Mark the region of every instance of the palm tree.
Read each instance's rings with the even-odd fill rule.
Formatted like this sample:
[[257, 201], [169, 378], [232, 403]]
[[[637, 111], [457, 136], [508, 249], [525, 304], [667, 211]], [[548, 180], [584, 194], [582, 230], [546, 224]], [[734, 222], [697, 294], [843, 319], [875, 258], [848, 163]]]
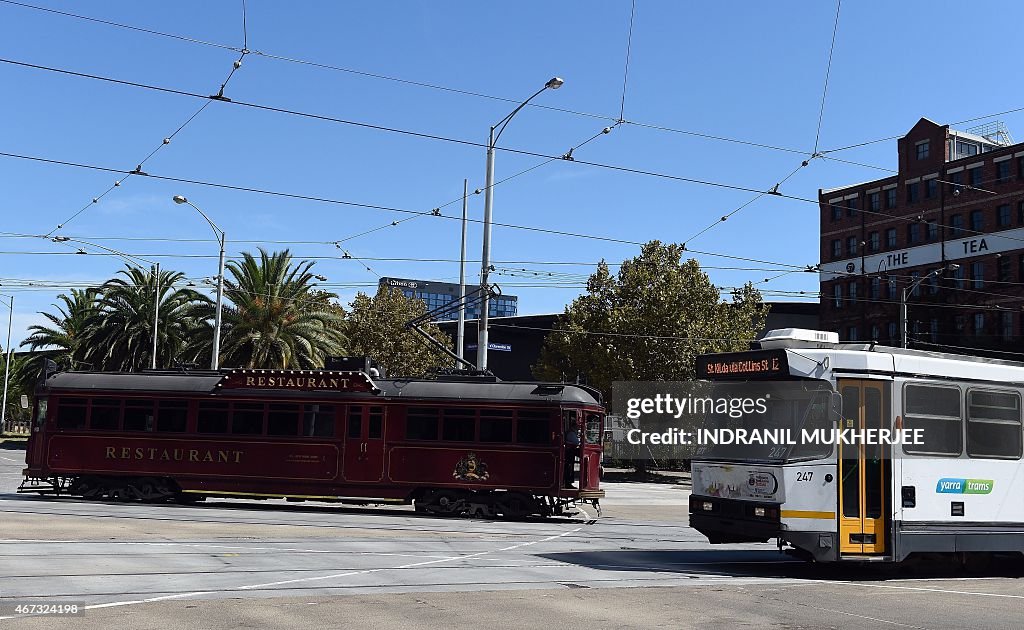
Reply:
[[[155, 297], [157, 293], [157, 276], [151, 271], [130, 265], [119, 272], [126, 277], [109, 279], [102, 287], [96, 311], [86, 320], [84, 360], [101, 370], [130, 371], [149, 367], [151, 363]], [[168, 367], [182, 356], [202, 322], [203, 312], [200, 307], [209, 304], [209, 299], [196, 291], [186, 288], [177, 288], [173, 285], [184, 277], [183, 272], [161, 271], [159, 275], [159, 309], [157, 367]]]
[[84, 347], [82, 341], [86, 326], [86, 322], [95, 311], [100, 292], [96, 287], [82, 290], [72, 288], [70, 296], [62, 294], [57, 297], [64, 305], [54, 305], [60, 314], [40, 313], [52, 323], [53, 327], [38, 325], [30, 326], [31, 335], [21, 343], [22, 347], [27, 346], [32, 350], [46, 349], [46, 353], [40, 353], [41, 358], [48, 358], [67, 367], [76, 368], [84, 359]]
[[[340, 307], [330, 301], [336, 294], [315, 289], [312, 261], [294, 262], [288, 250], [269, 254], [261, 248], [259, 260], [246, 251], [241, 261], [231, 261], [226, 266], [231, 278], [225, 278], [224, 294], [232, 305], [225, 306], [222, 319], [221, 365], [254, 368], [307, 369], [322, 367], [327, 356], [341, 354], [348, 343], [343, 333], [344, 317]], [[208, 349], [203, 353], [208, 356], [212, 328], [206, 326], [201, 342]], [[212, 306], [202, 307], [206, 321], [212, 320]]]

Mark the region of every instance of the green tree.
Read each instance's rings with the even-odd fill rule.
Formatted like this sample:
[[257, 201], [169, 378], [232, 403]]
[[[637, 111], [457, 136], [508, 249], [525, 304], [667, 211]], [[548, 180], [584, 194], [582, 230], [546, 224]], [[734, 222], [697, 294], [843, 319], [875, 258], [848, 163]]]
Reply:
[[[154, 272], [137, 267], [129, 266], [119, 272], [125, 278], [117, 277], [102, 284], [96, 308], [85, 322], [83, 360], [97, 370], [120, 371], [132, 371], [147, 368], [151, 365], [155, 299], [158, 279]], [[157, 367], [168, 367], [181, 358], [196, 332], [204, 315], [199, 306], [210, 302], [207, 297], [189, 288], [179, 288], [174, 285], [185, 277], [181, 272], [161, 271], [159, 275], [159, 306]]]
[[[24, 422], [28, 420], [31, 412], [31, 404], [29, 409], [22, 409], [21, 404], [21, 396], [25, 395], [32, 399], [36, 382], [40, 373], [32, 368], [34, 363], [29, 356], [11, 356], [10, 375], [8, 383], [5, 418], [9, 421]], [[6, 377], [7, 358], [5, 352], [0, 358], [0, 389]]]
[[556, 328], [547, 338], [534, 374], [545, 380], [575, 379], [578, 375], [610, 397], [612, 382], [622, 380], [684, 380], [693, 377], [696, 354], [744, 350], [763, 327], [768, 308], [762, 301], [760, 293], [749, 284], [732, 292], [732, 302], [722, 301], [718, 290], [694, 259], [683, 260], [684, 246], [653, 241], [644, 245], [639, 256], [624, 262], [615, 276], [603, 261], [588, 281], [587, 292], [567, 307]]
[[[334, 301], [336, 294], [316, 289], [312, 261], [294, 262], [288, 250], [269, 254], [261, 248], [259, 260], [247, 251], [240, 260], [227, 263], [224, 294], [230, 304], [223, 307], [220, 363], [224, 366], [274, 369], [309, 369], [322, 367], [327, 356], [343, 354], [347, 345], [343, 311]], [[202, 310], [208, 323], [199, 339], [203, 350], [202, 355], [208, 359], [212, 341], [213, 305], [206, 305]]]
[[[361, 292], [357, 294], [350, 306], [347, 329], [353, 355], [366, 355], [377, 361], [387, 372], [389, 376], [420, 377], [439, 367], [451, 365], [452, 360], [441, 352], [430, 346], [420, 335], [406, 327], [406, 322], [426, 313], [426, 305], [422, 300], [405, 297], [400, 290], [382, 286], [375, 296], [371, 297]], [[451, 339], [434, 324], [430, 323], [420, 327], [447, 347], [452, 348]]]
[[41, 313], [53, 326], [33, 325], [28, 328], [32, 334], [20, 345], [34, 351], [42, 349], [47, 351], [37, 356], [48, 358], [67, 368], [75, 369], [84, 359], [85, 347], [82, 343], [87, 321], [95, 312], [100, 291], [94, 287], [82, 290], [72, 288], [71, 295], [61, 294], [57, 297], [64, 305], [54, 305], [59, 314], [43, 312]]

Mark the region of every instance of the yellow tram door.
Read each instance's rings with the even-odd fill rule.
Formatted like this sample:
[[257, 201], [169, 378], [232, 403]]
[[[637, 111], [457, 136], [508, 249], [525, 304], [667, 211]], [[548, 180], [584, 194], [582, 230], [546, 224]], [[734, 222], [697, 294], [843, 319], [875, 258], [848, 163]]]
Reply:
[[[875, 444], [839, 444], [839, 518], [840, 554], [859, 555], [877, 555], [885, 552], [885, 518], [887, 463], [882, 446]], [[866, 380], [840, 380], [839, 385], [843, 406], [841, 429], [862, 430], [888, 428], [885, 418], [885, 391], [883, 382]]]

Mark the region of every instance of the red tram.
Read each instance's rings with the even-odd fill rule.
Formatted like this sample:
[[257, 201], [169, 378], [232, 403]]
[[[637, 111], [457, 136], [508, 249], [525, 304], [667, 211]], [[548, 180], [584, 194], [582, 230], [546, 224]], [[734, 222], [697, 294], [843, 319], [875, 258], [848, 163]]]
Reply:
[[202, 500], [206, 497], [275, 498], [363, 503], [406, 503], [428, 513], [516, 517], [560, 514], [575, 503], [588, 502], [599, 508], [599, 469], [604, 412], [597, 392], [580, 385], [508, 382], [476, 377], [440, 377], [436, 380], [372, 378], [364, 371], [231, 370], [212, 372], [56, 373], [40, 384], [26, 456], [25, 481], [18, 491], [124, 501]]

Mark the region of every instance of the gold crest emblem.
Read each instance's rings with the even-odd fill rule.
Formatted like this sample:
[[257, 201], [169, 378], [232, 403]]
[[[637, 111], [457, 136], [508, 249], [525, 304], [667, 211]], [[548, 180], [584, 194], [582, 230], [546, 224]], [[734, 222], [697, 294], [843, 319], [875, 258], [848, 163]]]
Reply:
[[486, 464], [478, 459], [475, 453], [469, 452], [457, 462], [453, 474], [453, 478], [464, 481], [480, 481], [487, 480], [489, 476]]

